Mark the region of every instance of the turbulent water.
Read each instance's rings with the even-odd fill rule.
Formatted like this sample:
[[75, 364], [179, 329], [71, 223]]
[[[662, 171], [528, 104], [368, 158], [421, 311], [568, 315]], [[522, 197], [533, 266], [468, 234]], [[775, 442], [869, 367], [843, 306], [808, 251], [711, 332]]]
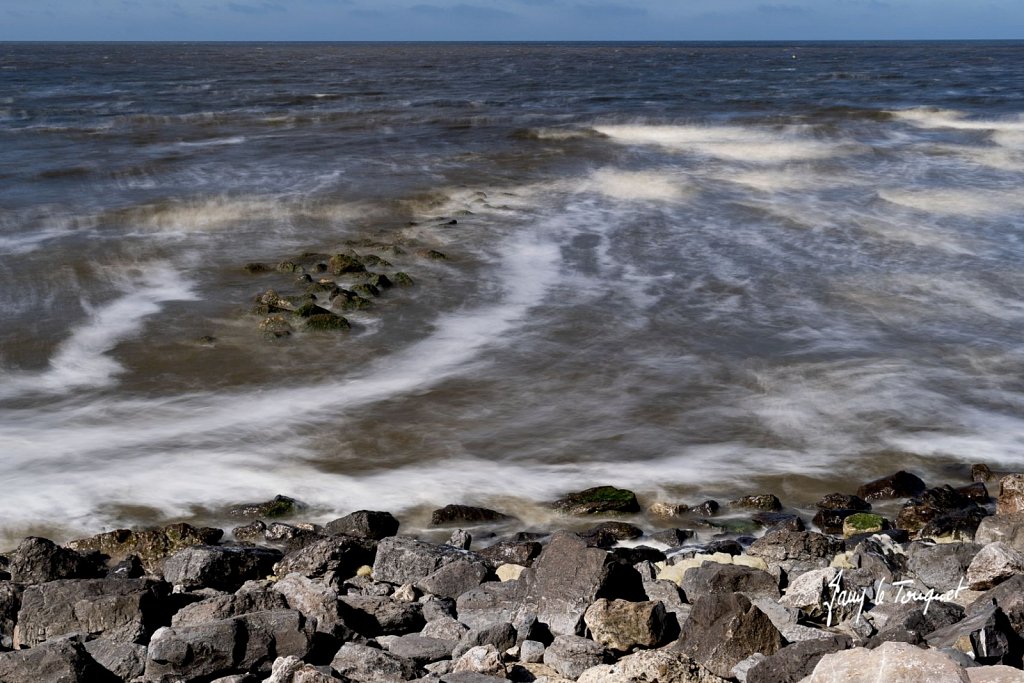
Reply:
[[[691, 501], [771, 490], [795, 507], [904, 466], [937, 483], [956, 479], [970, 462], [1020, 468], [1024, 458], [1024, 43], [905, 44], [298, 44], [0, 44], [0, 539], [35, 531], [65, 537], [117, 526], [184, 519], [223, 523], [224, 506], [286, 494], [309, 503], [311, 519], [327, 519], [360, 508], [393, 510], [415, 525], [429, 507], [458, 501], [496, 506], [537, 525], [548, 519], [538, 503], [588, 485], [611, 483], [635, 489], [642, 498]], [[294, 274], [248, 274], [242, 266], [347, 250], [380, 256], [415, 279], [414, 287], [389, 289], [366, 310], [348, 314], [350, 333], [307, 332], [268, 342], [250, 308], [260, 290], [300, 293]], [[425, 248], [445, 252], [447, 261], [423, 257]]]

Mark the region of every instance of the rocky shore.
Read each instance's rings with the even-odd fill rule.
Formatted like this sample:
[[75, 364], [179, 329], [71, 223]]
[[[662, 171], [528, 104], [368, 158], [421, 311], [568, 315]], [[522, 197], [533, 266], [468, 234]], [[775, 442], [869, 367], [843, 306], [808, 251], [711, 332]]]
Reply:
[[[299, 521], [302, 506], [288, 497], [235, 507], [234, 514], [252, 520], [230, 532], [180, 523], [156, 529], [113, 531], [61, 545], [33, 536], [0, 558], [0, 683], [102, 683], [389, 682], [393, 681], [587, 683], [914, 681], [993, 683], [1024, 680], [1024, 475], [974, 467], [970, 484], [931, 486], [905, 471], [820, 499], [813, 521], [787, 511], [776, 495], [759, 493], [726, 503], [656, 502], [643, 511], [633, 493], [608, 486], [573, 492], [550, 505], [577, 529], [581, 518], [595, 522], [584, 531], [494, 533], [517, 521], [497, 510], [453, 504], [433, 511], [432, 525], [451, 539], [442, 544], [402, 535], [399, 520], [384, 511], [357, 511], [323, 526]], [[679, 527], [655, 530], [630, 523], [657, 518], [680, 521]], [[881, 500], [903, 505], [892, 520], [871, 511]], [[756, 526], [764, 530], [756, 539], [745, 531]]]

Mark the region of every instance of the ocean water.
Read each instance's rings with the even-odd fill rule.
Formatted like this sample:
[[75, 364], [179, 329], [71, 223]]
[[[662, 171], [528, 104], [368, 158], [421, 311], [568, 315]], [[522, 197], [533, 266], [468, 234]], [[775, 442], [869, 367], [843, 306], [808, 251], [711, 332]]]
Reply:
[[[1024, 457], [1024, 43], [638, 44], [0, 44], [0, 538], [7, 542], [31, 532], [66, 538], [110, 528], [185, 519], [226, 525], [224, 506], [286, 494], [310, 504], [307, 517], [322, 521], [361, 508], [392, 510], [415, 528], [428, 510], [454, 501], [513, 511], [528, 525], [557, 524], [541, 503], [567, 491], [607, 482], [634, 489], [642, 499], [692, 502], [771, 490], [798, 510], [822, 495], [907, 467], [935, 484], [963, 480], [971, 462], [1020, 469]], [[306, 332], [268, 342], [250, 308], [261, 290], [300, 294], [294, 274], [248, 274], [243, 265], [351, 250], [387, 259], [379, 272], [407, 271], [416, 286], [387, 290], [367, 310], [349, 313], [349, 333]]]

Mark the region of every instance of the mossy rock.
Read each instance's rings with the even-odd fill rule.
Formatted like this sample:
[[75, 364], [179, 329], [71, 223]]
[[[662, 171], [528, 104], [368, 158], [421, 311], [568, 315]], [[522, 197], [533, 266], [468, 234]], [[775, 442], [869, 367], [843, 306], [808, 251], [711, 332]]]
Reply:
[[372, 302], [350, 290], [340, 289], [331, 296], [331, 306], [338, 309], [345, 310], [362, 310], [372, 306]]
[[374, 285], [366, 283], [362, 283], [353, 286], [351, 291], [365, 298], [380, 296], [380, 290]]
[[780, 500], [773, 494], [760, 494], [746, 496], [729, 502], [731, 506], [744, 508], [755, 509], [766, 511], [780, 511], [783, 507]]
[[317, 315], [331, 314], [331, 312], [311, 302], [309, 302], [294, 310], [295, 315], [300, 317], [307, 318]]
[[379, 289], [384, 289], [392, 287], [394, 284], [386, 275], [377, 273], [370, 273], [368, 275], [366, 283]]
[[275, 313], [284, 312], [290, 310], [290, 304], [284, 299], [273, 289], [269, 289], [253, 297], [254, 305], [251, 312], [256, 315], [266, 316]]
[[394, 284], [404, 287], [413, 286], [414, 282], [412, 278], [406, 273], [402, 271], [394, 273], [393, 280]]
[[573, 515], [583, 515], [607, 513], [637, 513], [641, 511], [634, 492], [610, 486], [600, 486], [569, 494], [551, 504], [554, 509]]
[[293, 327], [283, 315], [275, 315], [266, 318], [260, 322], [259, 327], [264, 333], [275, 334], [281, 332], [287, 332], [289, 333], [293, 331]]
[[148, 568], [153, 568], [157, 561], [187, 547], [198, 545], [216, 545], [223, 535], [223, 530], [209, 527], [197, 527], [184, 523], [176, 523], [160, 529], [140, 530], [121, 529], [103, 533], [89, 538], [72, 541], [67, 546], [81, 552], [95, 551], [106, 555], [113, 561], [119, 561], [130, 555], [137, 555]]
[[434, 260], [448, 260], [448, 256], [444, 253], [437, 250], [431, 249], [419, 251], [419, 254], [423, 257]]
[[305, 272], [304, 266], [291, 261], [284, 261], [276, 265], [276, 271], [283, 273], [292, 273], [301, 274]]
[[332, 274], [337, 275], [364, 272], [366, 269], [364, 264], [356, 257], [348, 254], [339, 253], [330, 257], [328, 264], [328, 268]]
[[240, 517], [279, 518], [294, 515], [305, 509], [305, 505], [294, 499], [283, 495], [277, 495], [270, 501], [240, 504], [229, 509], [228, 514], [232, 516]]
[[274, 268], [266, 264], [257, 262], [253, 262], [244, 264], [243, 269], [250, 274], [264, 274], [273, 272]]
[[889, 528], [888, 520], [880, 515], [873, 513], [859, 512], [846, 517], [843, 521], [843, 536], [848, 537], [859, 534], [879, 532]]
[[392, 264], [386, 260], [376, 255], [371, 254], [362, 257], [362, 261], [365, 266], [379, 267], [384, 268], [391, 268]]
[[307, 318], [306, 325], [308, 329], [320, 331], [342, 330], [346, 330], [350, 329], [350, 325], [347, 319], [332, 313], [314, 315]]
[[340, 289], [334, 281], [325, 279], [321, 279], [308, 284], [305, 288], [305, 292], [314, 294], [319, 293], [327, 293], [332, 294], [337, 292]]

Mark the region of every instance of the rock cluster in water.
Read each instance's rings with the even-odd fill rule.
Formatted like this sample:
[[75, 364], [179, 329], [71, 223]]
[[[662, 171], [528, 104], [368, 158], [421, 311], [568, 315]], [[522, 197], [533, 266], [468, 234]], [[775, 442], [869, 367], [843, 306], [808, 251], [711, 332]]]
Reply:
[[[676, 528], [650, 533], [621, 519], [608, 519], [583, 532], [517, 533], [476, 542], [461, 526], [495, 530], [517, 522], [498, 510], [453, 504], [434, 511], [431, 524], [453, 530], [448, 544], [397, 535], [400, 521], [386, 511], [358, 511], [324, 525], [277, 521], [303, 514], [301, 503], [286, 497], [231, 508], [230, 515], [250, 519], [225, 543], [223, 530], [180, 523], [157, 529], [112, 531], [61, 546], [43, 538], [29, 537], [0, 560], [0, 682], [237, 683], [263, 681], [286, 683], [429, 681], [464, 683], [518, 681], [594, 683], [904, 681], [1024, 681], [1024, 476], [975, 469], [972, 486], [930, 488], [906, 471], [863, 485], [856, 494], [833, 493], [818, 502], [817, 533], [770, 494], [748, 496], [730, 503], [767, 531], [756, 539], [735, 532], [736, 525], [704, 519], [728, 531], [710, 544], [693, 544], [694, 530]], [[606, 485], [569, 494], [551, 505], [568, 515], [598, 518], [639, 512], [635, 494]], [[696, 506], [660, 502], [648, 507], [653, 516], [714, 515], [721, 506], [709, 500]], [[870, 500], [907, 499], [894, 521], [871, 512]], [[984, 483], [1000, 487], [994, 505]]]

